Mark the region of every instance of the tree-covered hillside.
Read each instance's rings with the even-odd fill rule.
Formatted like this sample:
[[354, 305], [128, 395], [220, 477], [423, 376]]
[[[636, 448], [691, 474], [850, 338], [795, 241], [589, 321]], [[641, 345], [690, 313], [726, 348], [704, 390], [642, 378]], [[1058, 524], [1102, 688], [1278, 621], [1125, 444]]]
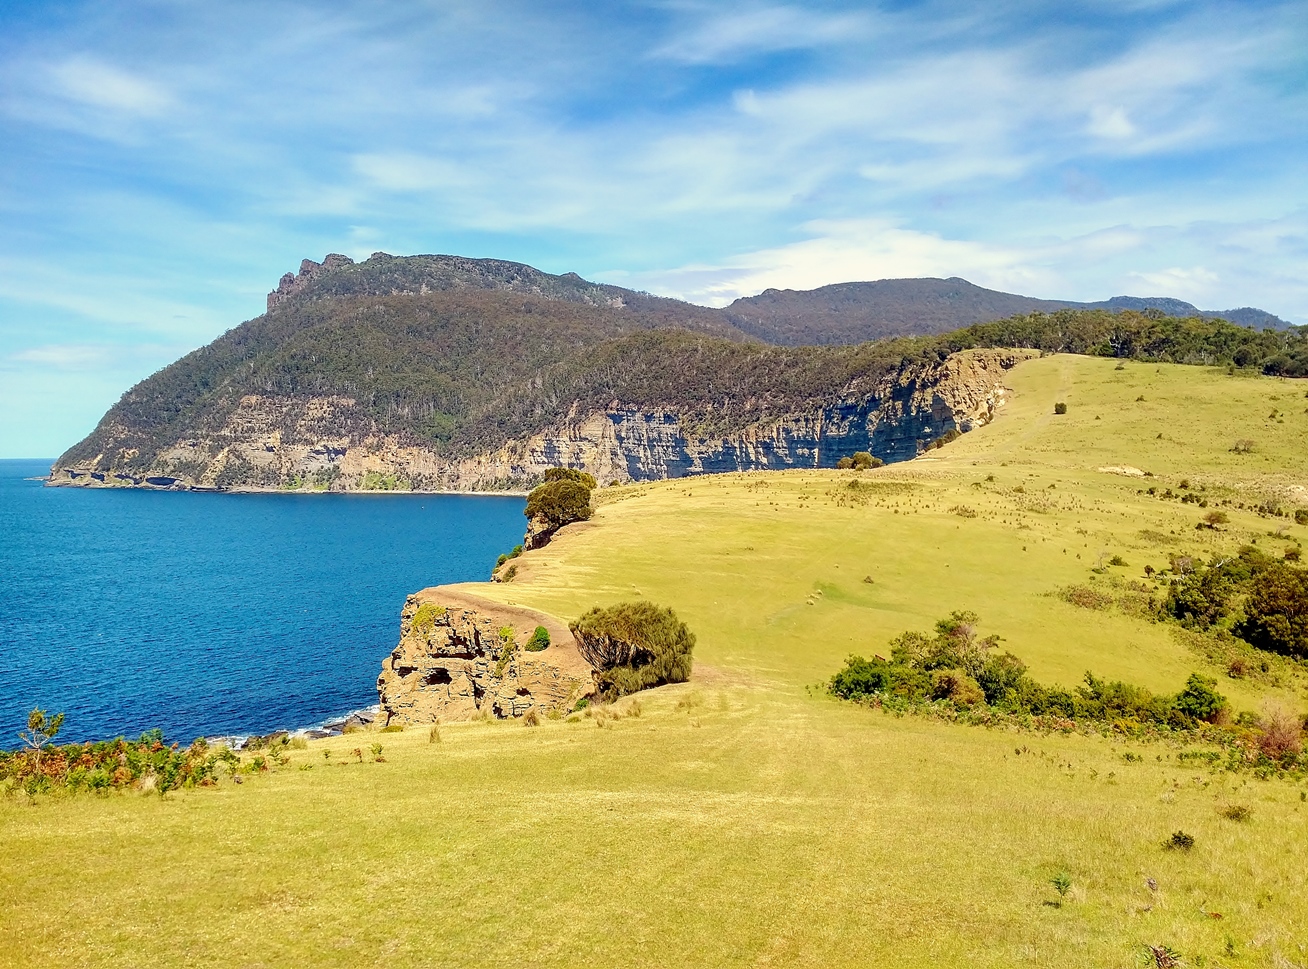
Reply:
[[480, 454], [613, 404], [678, 411], [684, 420], [719, 433], [861, 395], [887, 374], [913, 364], [940, 360], [955, 350], [976, 347], [1012, 347], [1245, 367], [1288, 376], [1308, 375], [1308, 343], [1303, 330], [1257, 331], [1210, 318], [1166, 318], [1156, 311], [1063, 310], [1017, 316], [936, 336], [891, 339], [850, 346], [776, 346], [752, 340], [717, 311], [494, 261], [378, 256], [365, 262], [311, 267], [282, 286], [270, 312], [243, 324], [132, 388], [105, 416], [95, 432], [60, 458], [61, 467], [114, 453], [116, 469], [145, 471], [160, 451], [188, 438], [217, 432], [247, 394], [292, 400], [314, 397], [348, 398], [356, 403], [338, 410], [339, 433], [381, 431], [450, 459]]

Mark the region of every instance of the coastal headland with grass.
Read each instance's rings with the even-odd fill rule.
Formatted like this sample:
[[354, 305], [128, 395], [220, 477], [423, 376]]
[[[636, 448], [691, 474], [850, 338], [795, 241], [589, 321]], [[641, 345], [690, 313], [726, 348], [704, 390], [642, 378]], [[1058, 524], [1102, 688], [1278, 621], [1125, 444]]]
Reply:
[[[1233, 590], [1208, 620], [1176, 606], [1187, 582], [1239, 559], [1294, 570], [1308, 526], [1308, 405], [1304, 383], [1228, 367], [1203, 367], [1057, 353], [1022, 360], [1005, 373], [1008, 397], [991, 422], [909, 461], [865, 470], [821, 468], [724, 474], [594, 488], [591, 515], [512, 557], [512, 580], [457, 585], [459, 599], [553, 618], [554, 639], [594, 608], [644, 600], [668, 608], [695, 634], [690, 680], [532, 715], [401, 723], [234, 754], [213, 768], [216, 784], [101, 796], [11, 793], [0, 801], [3, 948], [13, 965], [459, 965], [487, 961], [543, 965], [828, 965], [967, 966], [1302, 965], [1308, 958], [1302, 863], [1308, 794], [1298, 748], [1267, 757], [1269, 723], [1302, 725], [1308, 676], [1300, 661], [1233, 634], [1257, 593]], [[890, 659], [897, 636], [932, 631], [955, 612], [1023, 664], [1032, 682], [1071, 693], [1093, 676], [1171, 698], [1197, 673], [1227, 704], [1203, 729], [982, 714], [963, 691], [915, 703], [880, 694], [849, 702], [827, 689], [851, 656]]]

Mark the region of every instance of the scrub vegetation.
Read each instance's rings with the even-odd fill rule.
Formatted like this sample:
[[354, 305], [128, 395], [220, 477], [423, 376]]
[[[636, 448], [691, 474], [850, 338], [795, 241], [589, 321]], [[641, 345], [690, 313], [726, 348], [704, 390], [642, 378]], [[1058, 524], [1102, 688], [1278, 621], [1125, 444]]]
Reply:
[[[864, 471], [828, 469], [716, 476], [595, 490], [592, 521], [516, 558], [516, 582], [473, 586], [479, 594], [569, 618], [635, 601], [665, 604], [696, 633], [692, 678], [525, 728], [477, 721], [387, 735], [384, 760], [360, 733], [283, 751], [288, 763], [204, 789], [62, 797], [13, 789], [0, 803], [0, 945], [11, 965], [461, 966], [482, 958], [541, 966], [599, 965], [1092, 967], [1146, 965], [1283, 967], [1307, 964], [1302, 854], [1308, 783], [1284, 762], [1301, 755], [1306, 671], [1294, 649], [1269, 650], [1244, 622], [1257, 608], [1254, 565], [1280, 577], [1308, 533], [1307, 386], [1242, 370], [1053, 353], [1011, 371], [1012, 398], [993, 423], [909, 463]], [[852, 655], [892, 676], [895, 640], [911, 646], [903, 677], [926, 693], [898, 702], [883, 683], [849, 703], [826, 689]], [[1022, 711], [1027, 680], [1056, 703], [1099, 704], [1081, 719]], [[1235, 761], [1218, 731], [1258, 738], [1259, 754]]]

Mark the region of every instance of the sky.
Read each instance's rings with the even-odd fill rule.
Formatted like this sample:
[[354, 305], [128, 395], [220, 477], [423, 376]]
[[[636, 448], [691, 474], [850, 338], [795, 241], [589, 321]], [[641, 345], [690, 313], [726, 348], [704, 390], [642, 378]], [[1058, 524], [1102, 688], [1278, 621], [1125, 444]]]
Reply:
[[264, 309], [266, 293], [306, 256], [441, 253], [502, 258], [716, 306], [770, 287], [803, 289], [846, 280], [959, 275], [983, 286], [1040, 297], [1096, 301], [1114, 295], [1175, 296], [1211, 310], [1253, 305], [1308, 325], [1308, 12], [1303, 1], [1215, 3], [1158, 0], [804, 3], [661, 0], [595, 3], [336, 0], [331, 3], [152, 0], [0, 0], [0, 457], [54, 457], [89, 432], [102, 414], [132, 384]]

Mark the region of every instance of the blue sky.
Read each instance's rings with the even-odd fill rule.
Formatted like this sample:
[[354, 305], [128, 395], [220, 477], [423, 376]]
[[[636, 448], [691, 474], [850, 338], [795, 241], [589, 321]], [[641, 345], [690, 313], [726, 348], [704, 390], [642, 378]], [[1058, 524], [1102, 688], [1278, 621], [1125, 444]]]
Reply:
[[1161, 0], [953, 3], [460, 2], [77, 2], [0, 0], [0, 456], [54, 456], [89, 431], [103, 411], [134, 382], [263, 309], [265, 293], [306, 255], [441, 252], [504, 258], [716, 305], [770, 286], [804, 288], [850, 279], [959, 275], [986, 286], [1046, 297], [1096, 299], [1118, 294], [1179, 296], [1208, 309], [1255, 305], [1308, 324], [1308, 19], [1302, 2], [1176, 3]]

